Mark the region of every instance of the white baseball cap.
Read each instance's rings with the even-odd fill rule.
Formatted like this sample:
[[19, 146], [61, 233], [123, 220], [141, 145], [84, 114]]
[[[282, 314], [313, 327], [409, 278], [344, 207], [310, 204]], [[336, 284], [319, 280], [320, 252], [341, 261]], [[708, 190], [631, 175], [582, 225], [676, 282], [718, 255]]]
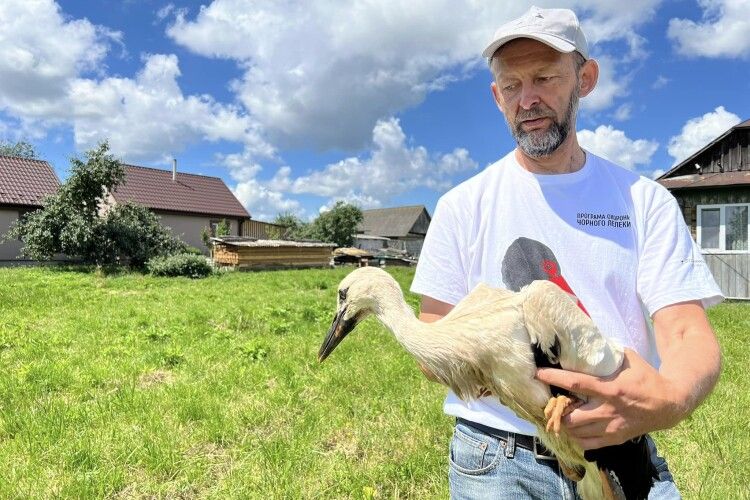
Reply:
[[491, 43], [485, 48], [482, 54], [484, 58], [490, 58], [501, 46], [510, 41], [519, 38], [530, 38], [544, 43], [560, 52], [567, 53], [578, 51], [585, 59], [589, 59], [587, 42], [575, 13], [568, 9], [543, 9], [533, 6], [520, 17], [501, 26], [496, 32]]

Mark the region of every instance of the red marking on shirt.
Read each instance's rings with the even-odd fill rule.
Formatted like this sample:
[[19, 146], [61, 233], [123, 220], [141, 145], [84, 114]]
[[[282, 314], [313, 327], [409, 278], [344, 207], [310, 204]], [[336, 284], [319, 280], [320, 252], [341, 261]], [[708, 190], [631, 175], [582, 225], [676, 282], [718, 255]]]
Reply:
[[544, 259], [542, 263], [542, 271], [548, 275], [548, 280], [558, 285], [561, 289], [575, 297], [579, 308], [585, 313], [590, 316], [580, 300], [577, 297], [561, 274], [559, 272], [558, 267], [556, 262], [546, 259]]

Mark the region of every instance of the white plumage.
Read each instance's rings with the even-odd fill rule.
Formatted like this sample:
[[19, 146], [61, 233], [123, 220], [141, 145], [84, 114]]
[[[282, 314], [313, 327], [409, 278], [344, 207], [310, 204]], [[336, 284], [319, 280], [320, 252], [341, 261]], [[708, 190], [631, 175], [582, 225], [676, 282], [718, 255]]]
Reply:
[[[346, 335], [367, 315], [373, 314], [389, 329], [408, 352], [440, 381], [464, 400], [476, 399], [487, 389], [520, 417], [534, 424], [543, 443], [554, 453], [569, 476], [579, 480], [578, 491], [585, 499], [602, 498], [612, 495], [597, 466], [584, 458], [582, 449], [563, 433], [549, 432], [545, 408], [553, 399], [549, 386], [535, 379], [537, 367], [532, 346], [536, 343], [552, 363], [558, 361], [562, 368], [599, 376], [612, 375], [622, 364], [624, 349], [616, 343], [602, 336], [592, 321], [566, 292], [550, 281], [536, 281], [517, 293], [479, 285], [444, 317], [433, 324], [419, 321], [405, 301], [398, 283], [386, 272], [377, 268], [365, 267], [353, 271], [340, 283], [337, 315], [320, 349], [319, 360], [323, 361]], [[558, 428], [563, 406], [554, 409], [554, 427]]]

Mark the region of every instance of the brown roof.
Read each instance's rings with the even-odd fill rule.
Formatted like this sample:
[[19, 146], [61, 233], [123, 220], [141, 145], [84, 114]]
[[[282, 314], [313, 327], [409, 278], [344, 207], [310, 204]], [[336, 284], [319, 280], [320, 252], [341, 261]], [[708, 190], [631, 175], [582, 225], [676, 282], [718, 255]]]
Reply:
[[54, 194], [61, 183], [50, 165], [46, 161], [9, 156], [0, 156], [0, 203], [4, 204], [23, 205], [40, 207], [44, 198], [49, 195]]
[[661, 178], [656, 181], [668, 189], [686, 189], [712, 187], [719, 187], [743, 185], [750, 185], [750, 172], [744, 171], [736, 171], [734, 172], [704, 174], [693, 174], [667, 178]]
[[172, 171], [123, 164], [125, 171], [125, 181], [112, 193], [117, 203], [133, 202], [151, 209], [211, 215], [248, 218], [251, 216], [220, 178], [187, 173], [177, 172], [176, 180], [172, 181]]
[[357, 228], [365, 234], [390, 237], [403, 237], [408, 235], [411, 231], [422, 213], [427, 211], [423, 205], [378, 209], [362, 210], [363, 220]]

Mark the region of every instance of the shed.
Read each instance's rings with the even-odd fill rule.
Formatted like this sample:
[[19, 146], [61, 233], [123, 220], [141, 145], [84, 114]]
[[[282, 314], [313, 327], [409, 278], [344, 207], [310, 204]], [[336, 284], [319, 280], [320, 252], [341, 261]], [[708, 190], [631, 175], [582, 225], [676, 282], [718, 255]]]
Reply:
[[230, 266], [241, 269], [267, 269], [290, 268], [326, 267], [331, 265], [334, 244], [317, 242], [305, 242], [281, 240], [257, 240], [252, 238], [232, 237], [219, 237], [210, 239], [213, 245], [213, 257], [214, 263], [220, 266]]
[[[0, 156], [0, 236], [4, 235], [10, 228], [12, 224], [25, 214], [43, 207], [44, 198], [55, 193], [60, 186], [60, 182], [51, 166], [46, 161], [10, 156]], [[21, 258], [21, 249], [23, 245], [21, 241], [0, 241], [0, 263], [11, 264], [25, 261]]]
[[423, 242], [431, 221], [431, 217], [423, 205], [415, 205], [380, 209], [364, 210], [362, 222], [358, 228], [359, 233], [368, 236], [377, 236], [389, 238], [388, 247], [404, 250], [410, 255], [418, 257], [421, 252]]
[[675, 196], [691, 233], [701, 249], [707, 264], [726, 297], [750, 299], [750, 119], [731, 128], [686, 159], [676, 165], [656, 180], [665, 187]]

